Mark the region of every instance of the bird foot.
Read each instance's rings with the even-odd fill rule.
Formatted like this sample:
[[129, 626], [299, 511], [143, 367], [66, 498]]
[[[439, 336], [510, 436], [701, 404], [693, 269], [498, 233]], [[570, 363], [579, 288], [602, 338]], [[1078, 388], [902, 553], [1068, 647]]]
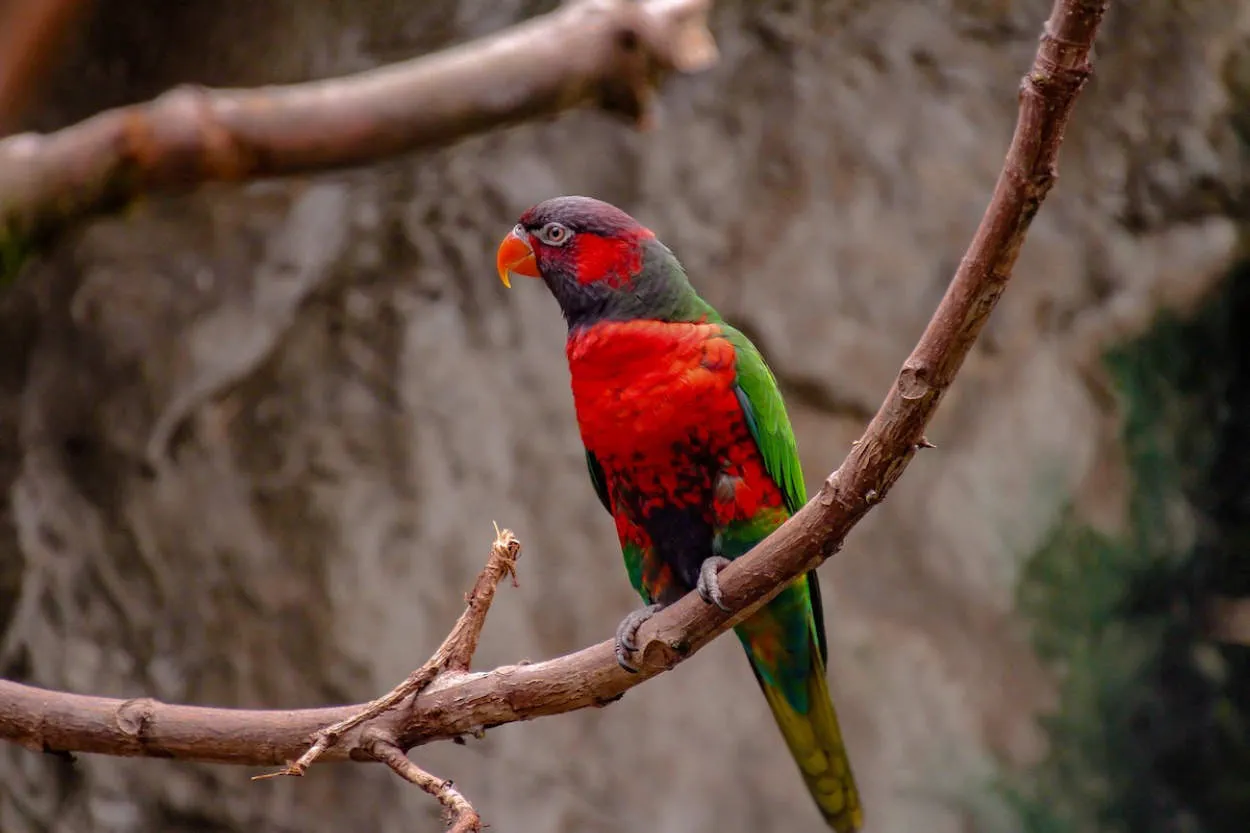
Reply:
[[664, 606], [658, 603], [649, 605], [631, 612], [623, 619], [616, 630], [615, 645], [615, 654], [619, 665], [625, 670], [631, 673], [637, 673], [639, 668], [628, 660], [627, 654], [636, 651], [638, 647], [636, 640], [637, 634], [641, 626]]
[[723, 611], [729, 612], [730, 608], [724, 604], [719, 583], [718, 573], [730, 563], [729, 559], [719, 556], [712, 556], [702, 562], [696, 586], [696, 590], [705, 603], [714, 604]]

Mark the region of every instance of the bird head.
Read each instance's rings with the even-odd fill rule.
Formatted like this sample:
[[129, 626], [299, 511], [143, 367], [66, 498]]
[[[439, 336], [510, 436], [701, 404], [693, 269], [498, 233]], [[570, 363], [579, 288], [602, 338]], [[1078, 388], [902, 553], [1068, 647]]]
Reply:
[[553, 294], [571, 328], [604, 319], [663, 318], [673, 315], [678, 303], [694, 293], [674, 255], [656, 239], [655, 234], [618, 207], [588, 197], [569, 196], [550, 199], [528, 209], [498, 247], [497, 270], [503, 285], [511, 287], [511, 276], [519, 275], [542, 280]]

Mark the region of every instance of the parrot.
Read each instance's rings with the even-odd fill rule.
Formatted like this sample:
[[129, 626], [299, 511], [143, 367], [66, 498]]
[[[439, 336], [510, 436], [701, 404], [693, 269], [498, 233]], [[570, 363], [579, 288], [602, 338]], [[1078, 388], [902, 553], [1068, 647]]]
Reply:
[[[567, 195], [546, 200], [526, 210], [498, 246], [496, 264], [500, 281], [510, 289], [513, 275], [541, 280], [556, 300], [567, 325], [566, 351], [575, 410], [593, 490], [614, 521], [629, 580], [645, 604], [621, 620], [614, 637], [616, 658], [625, 671], [638, 671], [631, 658], [642, 623], [693, 589], [705, 603], [724, 608], [718, 571], [768, 536], [807, 501], [793, 430], [775, 377], [758, 349], [696, 292], [678, 258], [651, 231], [617, 206], [588, 197]], [[774, 719], [826, 824], [837, 833], [852, 833], [862, 828], [862, 806], [826, 678], [828, 650], [817, 574], [811, 570], [734, 629]]]

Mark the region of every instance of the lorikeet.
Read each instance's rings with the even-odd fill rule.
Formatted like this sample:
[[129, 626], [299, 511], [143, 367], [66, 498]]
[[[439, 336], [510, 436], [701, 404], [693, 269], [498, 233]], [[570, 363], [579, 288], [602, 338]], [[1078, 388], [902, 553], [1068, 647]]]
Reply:
[[[614, 206], [587, 197], [560, 197], [532, 206], [502, 242], [497, 255], [498, 275], [507, 287], [513, 273], [543, 280], [558, 302], [568, 325], [567, 352], [576, 412], [594, 490], [614, 519], [630, 580], [647, 605], [624, 618], [616, 632], [617, 659], [629, 671], [639, 626], [656, 612], [695, 588], [706, 602], [722, 606], [717, 571], [770, 534], [807, 500], [795, 440], [775, 378], [754, 345], [696, 293], [675, 255], [635, 219]], [[757, 680], [806, 783], [828, 825], [840, 833], [858, 830], [862, 822], [860, 802], [826, 680], [827, 649], [817, 575], [810, 571], [736, 629]]]

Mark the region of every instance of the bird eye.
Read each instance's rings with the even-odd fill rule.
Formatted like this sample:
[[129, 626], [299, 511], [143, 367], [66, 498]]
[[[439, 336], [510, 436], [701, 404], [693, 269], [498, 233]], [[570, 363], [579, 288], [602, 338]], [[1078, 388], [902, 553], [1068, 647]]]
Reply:
[[572, 234], [568, 228], [557, 222], [550, 222], [543, 226], [538, 232], [538, 236], [545, 244], [556, 246], [562, 246], [571, 238]]

